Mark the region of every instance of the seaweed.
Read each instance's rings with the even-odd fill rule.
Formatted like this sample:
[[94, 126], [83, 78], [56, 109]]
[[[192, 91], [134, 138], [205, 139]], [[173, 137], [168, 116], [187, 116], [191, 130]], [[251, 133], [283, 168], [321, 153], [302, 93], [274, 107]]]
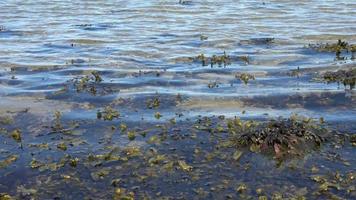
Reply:
[[246, 84], [251, 80], [255, 80], [255, 76], [251, 74], [247, 73], [238, 73], [235, 75], [235, 79], [236, 78], [240, 80]]
[[214, 82], [210, 82], [208, 85], [208, 88], [218, 88], [219, 86], [219, 85], [215, 80]]
[[17, 160], [19, 157], [18, 155], [11, 155], [9, 156], [5, 159], [1, 161], [0, 162], [0, 170], [1, 168], [5, 168], [7, 167]]
[[159, 107], [160, 105], [160, 101], [159, 97], [154, 97], [156, 98], [150, 99], [146, 102], [147, 108], [151, 109], [155, 109]]
[[[5, 193], [0, 193], [0, 200], [12, 200], [15, 198], [12, 198], [9, 194]], [[0, 28], [1, 30], [1, 26]]]
[[97, 119], [102, 119], [106, 121], [111, 121], [116, 118], [116, 119], [120, 117], [120, 115], [119, 111], [116, 110], [109, 106], [106, 106], [103, 111], [99, 110], [97, 112]]
[[23, 149], [22, 138], [22, 133], [20, 129], [16, 129], [10, 133], [11, 137], [18, 143], [20, 144], [20, 148]]
[[313, 123], [308, 120], [302, 120], [292, 117], [288, 119], [274, 120], [266, 124], [257, 125], [252, 122], [243, 122], [238, 119], [229, 122], [228, 127], [229, 127], [229, 131], [233, 136], [232, 140], [238, 147], [249, 146], [251, 152], [267, 152], [271, 150], [279, 157], [286, 155], [302, 155], [306, 153], [308, 148], [309, 149], [319, 148], [327, 138], [327, 131], [321, 126]]
[[334, 82], [338, 83], [342, 83], [345, 87], [348, 86], [349, 86], [350, 89], [354, 89], [355, 88], [356, 80], [356, 68], [350, 68], [352, 69], [344, 70], [340, 70], [333, 72], [329, 71], [325, 73], [324, 72], [323, 79], [328, 83], [334, 83]]
[[68, 128], [64, 127], [61, 121], [62, 121], [62, 113], [59, 111], [55, 111], [54, 116], [54, 124], [49, 128], [51, 128], [51, 132], [49, 134], [55, 133], [70, 134], [75, 127], [70, 127]]
[[78, 93], [82, 92], [86, 92], [95, 96], [100, 92], [100, 94], [106, 94], [114, 92], [112, 90], [112, 89], [101, 84], [104, 81], [99, 72], [94, 70], [95, 71], [91, 71], [89, 75], [81, 76], [82, 77], [77, 77], [71, 80], [73, 83], [74, 87]]
[[356, 46], [355, 44], [350, 44], [347, 42], [340, 39], [335, 43], [330, 44], [328, 43], [324, 43], [326, 44], [321, 43], [317, 44], [309, 44], [308, 47], [320, 52], [331, 52], [335, 53], [336, 59], [339, 60], [344, 60], [347, 58], [341, 56], [342, 52], [347, 52], [345, 53], [351, 52], [351, 59], [353, 59], [355, 58]]
[[154, 117], [157, 119], [159, 119], [163, 116], [158, 112], [157, 111], [154, 115]]
[[354, 134], [350, 136], [350, 143], [354, 146], [356, 146], [356, 134]]
[[200, 39], [201, 41], [208, 40], [208, 37], [204, 35], [200, 35]]
[[210, 65], [212, 68], [214, 65], [218, 65], [220, 67], [224, 66], [225, 67], [231, 64], [231, 59], [229, 55], [227, 55], [225, 51], [224, 51], [223, 55], [214, 55], [210, 57], [207, 57], [203, 54], [201, 54], [194, 58], [194, 60], [198, 60], [199, 61], [202, 63], [202, 66], [206, 66]]

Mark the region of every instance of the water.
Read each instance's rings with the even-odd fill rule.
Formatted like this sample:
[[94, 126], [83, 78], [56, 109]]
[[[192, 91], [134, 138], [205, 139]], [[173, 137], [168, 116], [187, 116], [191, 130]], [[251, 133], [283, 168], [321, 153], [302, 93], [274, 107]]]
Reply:
[[[345, 133], [355, 133], [356, 109], [355, 90], [333, 83], [327, 84], [319, 79], [322, 73], [329, 70], [348, 69], [356, 67], [351, 53], [343, 52], [344, 60], [336, 59], [335, 53], [319, 52], [309, 48], [307, 44], [326, 43], [335, 43], [339, 38], [352, 44], [356, 44], [356, 2], [351, 0], [335, 1], [255, 1], [203, 1], [195, 0], [183, 5], [174, 0], [164, 1], [141, 0], [121, 1], [31, 1], [4, 0], [0, 4], [0, 115], [14, 117], [14, 124], [3, 126], [10, 131], [16, 128], [23, 129], [24, 148], [32, 151], [28, 144], [43, 142], [56, 146], [62, 138], [46, 136], [53, 121], [54, 111], [61, 111], [63, 123], [73, 121], [80, 123], [80, 130], [86, 133], [79, 137], [91, 145], [72, 149], [64, 152], [81, 158], [87, 155], [88, 149], [95, 154], [105, 151], [108, 127], [125, 122], [133, 128], [145, 129], [156, 123], [166, 123], [175, 116], [181, 124], [191, 124], [185, 120], [195, 119], [199, 116], [213, 116], [224, 115], [228, 117], [238, 116], [244, 119], [264, 120], [281, 116], [288, 117], [294, 113], [316, 119], [323, 117], [332, 129]], [[4, 142], [0, 147], [0, 158], [4, 159], [13, 152], [21, 156], [13, 165], [14, 169], [0, 169], [11, 175], [1, 175], [0, 190], [15, 196], [22, 192], [11, 188], [26, 187], [43, 175], [25, 167], [35, 157], [6, 142], [12, 137], [0, 134]], [[189, 59], [202, 54], [206, 56], [221, 55], [225, 53], [234, 58], [247, 55], [249, 62], [236, 58], [227, 66], [202, 66], [201, 62]], [[85, 91], [77, 92], [73, 79], [89, 74], [94, 70], [98, 71], [103, 81], [96, 85], [96, 93]], [[109, 123], [96, 120], [98, 110], [102, 110], [108, 104], [120, 111], [121, 119]], [[346, 147], [336, 151], [347, 158], [352, 165], [345, 169], [340, 165], [327, 164], [329, 170], [342, 169], [346, 172], [355, 172], [354, 148]], [[190, 197], [194, 194], [183, 183], [175, 193], [157, 180], [151, 183], [162, 189], [164, 195]], [[273, 160], [257, 157], [245, 161], [256, 164], [256, 170], [266, 167], [262, 162], [273, 169]], [[251, 73], [256, 78], [245, 84], [234, 76], [238, 73]], [[95, 198], [108, 198], [107, 181], [94, 186], [103, 193]], [[110, 141], [110, 146], [124, 146], [130, 144], [126, 137], [116, 135], [119, 141]], [[290, 180], [291, 172], [277, 172], [283, 184], [298, 182]], [[147, 101], [157, 97], [161, 100], [159, 108], [147, 109]], [[40, 155], [53, 160], [64, 153], [49, 151]], [[143, 191], [155, 189], [130, 182], [122, 187], [127, 188], [139, 185]], [[87, 183], [86, 187], [93, 186], [88, 175], [80, 174], [81, 180]], [[240, 172], [238, 176], [250, 181], [254, 175]], [[355, 198], [355, 192], [347, 194], [335, 193], [346, 198]], [[53, 197], [52, 193], [38, 193], [38, 198]], [[290, 76], [291, 71], [300, 68], [300, 76]], [[72, 196], [60, 196], [66, 199], [84, 196], [80, 192]], [[324, 160], [323, 156], [317, 154], [308, 159]], [[147, 146], [142, 138], [137, 138], [139, 146]], [[9, 177], [17, 177], [17, 183], [8, 183]], [[159, 111], [163, 116], [158, 121], [153, 115]], [[251, 184], [251, 188], [257, 187], [256, 182]], [[179, 144], [170, 144], [180, 149]], [[212, 84], [219, 87], [208, 88]], [[252, 188], [249, 194], [255, 195]], [[105, 142], [98, 142], [104, 137]]]

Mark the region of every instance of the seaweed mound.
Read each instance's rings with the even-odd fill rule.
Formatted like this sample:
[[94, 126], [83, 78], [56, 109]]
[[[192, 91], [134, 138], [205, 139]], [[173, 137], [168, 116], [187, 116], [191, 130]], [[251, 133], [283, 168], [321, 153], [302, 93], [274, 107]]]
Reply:
[[322, 44], [324, 43], [314, 44], [309, 44], [309, 48], [311, 48], [317, 51], [322, 52], [333, 52], [336, 54], [336, 58], [340, 60], [341, 59], [345, 59], [345, 57], [341, 57], [341, 53], [344, 52], [351, 52], [352, 54], [351, 60], [352, 59], [354, 59], [354, 54], [356, 51], [356, 45], [354, 44], [350, 44], [347, 42], [339, 39], [336, 43], [328, 44], [330, 43]]
[[311, 120], [302, 120], [291, 118], [289, 119], [285, 119], [275, 120], [265, 123], [259, 125], [243, 124], [244, 128], [239, 131], [241, 133], [234, 134], [234, 142], [239, 147], [249, 146], [251, 151], [264, 153], [272, 152], [278, 157], [286, 155], [302, 155], [311, 150], [320, 147], [327, 138], [327, 130], [322, 126], [312, 122]]
[[342, 83], [345, 87], [348, 86], [352, 89], [355, 87], [356, 81], [356, 68], [351, 68], [353, 69], [345, 70], [339, 70], [335, 72], [326, 72], [323, 77], [326, 82], [328, 83], [332, 83], [336, 82], [338, 83]]

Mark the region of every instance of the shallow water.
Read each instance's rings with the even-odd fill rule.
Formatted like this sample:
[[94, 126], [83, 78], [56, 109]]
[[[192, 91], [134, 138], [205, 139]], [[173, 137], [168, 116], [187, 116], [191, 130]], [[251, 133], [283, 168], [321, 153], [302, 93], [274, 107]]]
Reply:
[[[295, 113], [318, 120], [322, 117], [330, 128], [344, 134], [356, 133], [356, 90], [336, 83], [327, 84], [319, 78], [323, 72], [354, 68], [356, 64], [350, 52], [342, 52], [343, 59], [336, 59], [335, 53], [319, 52], [309, 48], [307, 44], [326, 43], [335, 43], [339, 38], [352, 44], [356, 44], [356, 2], [351, 0], [331, 1], [234, 1], [230, 0], [212, 1], [195, 0], [186, 4], [179, 4], [177, 0], [161, 1], [143, 0], [119, 1], [28, 1], [6, 0], [0, 3], [0, 115], [14, 117], [14, 124], [0, 126], [10, 132], [16, 128], [23, 130], [24, 151], [17, 146], [8, 134], [1, 134], [0, 159], [3, 160], [13, 153], [20, 157], [11, 165], [15, 168], [2, 168], [0, 178], [0, 192], [5, 192], [17, 197], [26, 196], [20, 187], [30, 188], [34, 182], [46, 183], [42, 178], [52, 173], [51, 181], [56, 180], [60, 174], [67, 173], [70, 168], [54, 172], [38, 172], [27, 167], [33, 158], [54, 161], [66, 154], [80, 158], [86, 157], [89, 151], [95, 154], [107, 152], [107, 147], [134, 145], [144, 148], [151, 147], [139, 136], [133, 144], [124, 136], [110, 132], [110, 127], [125, 122], [132, 129], [145, 129], [157, 123], [166, 124], [175, 116], [183, 132], [191, 132], [189, 125], [200, 116], [223, 116], [263, 121], [281, 116], [286, 118]], [[197, 183], [180, 182], [177, 190], [173, 190], [174, 181], [186, 175], [179, 173], [163, 184], [158, 178], [149, 181], [152, 187], [130, 180], [121, 187], [133, 192], [132, 187], [140, 187], [140, 191], [153, 198], [168, 196], [175, 198], [220, 198], [219, 193], [204, 182], [215, 184], [219, 172], [215, 165], [223, 165], [232, 188], [242, 182], [249, 184], [248, 195], [256, 195], [255, 188], [268, 184], [294, 185], [296, 191], [286, 197], [300, 193], [311, 197], [312, 191], [305, 192], [302, 184], [313, 185], [304, 171], [312, 165], [320, 165], [322, 174], [337, 171], [355, 173], [355, 148], [347, 144], [344, 148], [335, 149], [329, 144], [321, 151], [336, 153], [348, 161], [350, 165], [330, 163], [326, 162], [328, 155], [314, 153], [309, 157], [294, 162], [302, 162], [296, 171], [282, 170], [274, 168], [274, 160], [255, 154], [242, 160], [236, 170], [230, 162], [222, 164], [217, 160], [210, 166], [218, 171], [209, 170], [211, 175], [201, 175], [206, 178]], [[70, 143], [74, 137], [49, 134], [55, 111], [61, 111], [64, 124], [76, 121], [80, 126], [74, 130], [81, 133], [75, 140], [85, 140], [88, 144], [83, 146], [78, 145], [65, 152], [57, 152], [55, 147], [62, 139]], [[109, 179], [98, 183], [78, 170], [74, 170], [72, 177], [78, 176], [87, 188], [68, 196], [58, 194], [59, 199], [83, 198], [92, 186], [103, 193], [93, 198], [108, 198], [112, 192]], [[103, 81], [95, 85], [97, 91], [77, 91], [75, 80], [89, 74], [93, 70], [98, 71]], [[233, 58], [229, 66], [202, 66], [201, 62], [192, 59], [203, 53], [207, 57], [225, 53]], [[109, 104], [120, 112], [120, 118], [109, 123], [97, 119], [97, 112]], [[161, 147], [160, 151], [169, 154], [168, 148], [172, 146], [178, 149], [176, 154], [191, 160], [189, 150], [179, 149], [191, 143], [185, 140], [175, 143], [173, 139], [167, 147]], [[73, 192], [59, 183], [47, 192], [38, 191], [36, 198], [55, 198], [52, 189]], [[44, 152], [31, 149], [28, 144], [44, 142], [55, 148]], [[256, 78], [246, 84], [236, 78], [235, 73], [252, 73]], [[254, 172], [266, 168], [271, 168], [271, 176], [262, 173], [263, 181], [256, 181]], [[333, 193], [347, 199], [355, 198], [355, 191], [347, 192], [340, 190]], [[160, 107], [152, 109], [148, 108], [147, 101], [160, 98]], [[189, 187], [210, 189], [210, 193], [199, 197], [200, 193], [191, 191]], [[232, 193], [234, 199], [237, 192], [227, 186], [219, 191], [225, 195]], [[274, 190], [283, 194], [286, 188], [279, 190], [272, 186], [266, 195], [271, 198]], [[252, 172], [239, 171], [246, 163], [253, 166]], [[121, 178], [128, 178], [126, 173], [133, 173], [125, 170], [115, 175]], [[208, 163], [201, 168], [202, 174], [207, 173], [209, 168]], [[290, 76], [292, 70], [297, 70], [301, 73], [297, 76]], [[153, 116], [159, 111], [163, 116], [159, 120]], [[138, 173], [146, 167], [135, 166]], [[278, 181], [273, 179], [273, 174], [282, 177]], [[248, 62], [242, 60], [240, 56], [248, 56]], [[208, 151], [209, 147], [203, 144], [200, 148]], [[199, 136], [197, 140], [204, 143], [204, 137]], [[73, 188], [85, 187], [74, 183]], [[312, 196], [312, 198], [325, 198], [325, 196]], [[231, 180], [235, 175], [242, 178]], [[198, 160], [196, 165], [204, 165]], [[299, 175], [300, 179], [292, 180]]]

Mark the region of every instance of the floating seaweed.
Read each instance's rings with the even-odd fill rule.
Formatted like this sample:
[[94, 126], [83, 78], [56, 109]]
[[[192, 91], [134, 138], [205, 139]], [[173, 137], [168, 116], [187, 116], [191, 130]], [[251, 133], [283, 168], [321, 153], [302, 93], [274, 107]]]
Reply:
[[218, 65], [220, 67], [224, 66], [225, 67], [231, 64], [231, 59], [229, 55], [227, 55], [225, 51], [224, 51], [223, 55], [214, 55], [210, 57], [207, 57], [203, 54], [198, 55], [194, 60], [197, 60], [201, 62], [202, 64], [202, 66], [206, 66], [210, 65], [212, 68], [214, 65]]
[[327, 83], [334, 83], [334, 82], [338, 83], [342, 83], [345, 87], [348, 86], [352, 89], [355, 88], [356, 80], [356, 68], [350, 68], [352, 69], [344, 70], [340, 70], [333, 72], [328, 72], [324, 73], [323, 78]]
[[0, 200], [12, 200], [15, 198], [13, 198], [8, 194], [4, 193], [0, 193]]
[[97, 113], [97, 117], [98, 119], [102, 119], [106, 121], [111, 121], [116, 118], [119, 118], [120, 116], [120, 115], [119, 111], [116, 110], [109, 106], [106, 106], [103, 111], [98, 110]]
[[208, 84], [208, 88], [218, 88], [219, 86], [218, 82], [214, 81], [215, 82], [211, 82]]
[[75, 125], [74, 127], [70, 127], [68, 128], [63, 126], [61, 118], [62, 118], [62, 113], [59, 111], [55, 111], [54, 116], [54, 124], [50, 127], [51, 129], [51, 133], [50, 131], [51, 135], [53, 133], [59, 133], [68, 134], [72, 132], [75, 127], [76, 129]]
[[78, 93], [83, 92], [87, 92], [95, 96], [100, 92], [99, 94], [106, 94], [114, 92], [112, 90], [112, 89], [101, 84], [103, 81], [103, 79], [98, 71], [91, 71], [89, 75], [87, 75], [80, 77], [75, 78], [70, 81], [72, 81], [75, 88]]
[[128, 139], [132, 141], [133, 140], [135, 140], [136, 136], [136, 132], [134, 131], [128, 131], [127, 133]]
[[157, 111], [154, 115], [154, 117], [157, 119], [159, 119], [163, 116], [158, 112]]
[[208, 39], [208, 37], [204, 35], [200, 35], [200, 40], [203, 41]]
[[354, 134], [350, 136], [350, 143], [354, 146], [356, 146], [356, 134]]
[[341, 57], [341, 53], [344, 52], [351, 52], [351, 59], [353, 59], [355, 58], [356, 46], [355, 44], [350, 44], [347, 42], [339, 39], [336, 43], [328, 44], [330, 43], [322, 44], [324, 43], [316, 44], [309, 44], [309, 48], [315, 49], [316, 50], [320, 52], [334, 52], [336, 55], [336, 59], [338, 60], [342, 60], [346, 59], [345, 57]]
[[0, 161], [0, 169], [3, 168], [4, 168], [10, 165], [18, 159], [20, 157], [17, 155], [12, 155], [8, 156], [5, 160]]
[[154, 97], [156, 98], [150, 99], [148, 100], [146, 104], [147, 106], [147, 108], [151, 109], [158, 108], [160, 105], [160, 101], [159, 97]]
[[251, 74], [247, 73], [238, 73], [235, 75], [235, 79], [236, 78], [244, 82], [244, 84], [246, 84], [251, 80], [255, 80], [255, 76]]

